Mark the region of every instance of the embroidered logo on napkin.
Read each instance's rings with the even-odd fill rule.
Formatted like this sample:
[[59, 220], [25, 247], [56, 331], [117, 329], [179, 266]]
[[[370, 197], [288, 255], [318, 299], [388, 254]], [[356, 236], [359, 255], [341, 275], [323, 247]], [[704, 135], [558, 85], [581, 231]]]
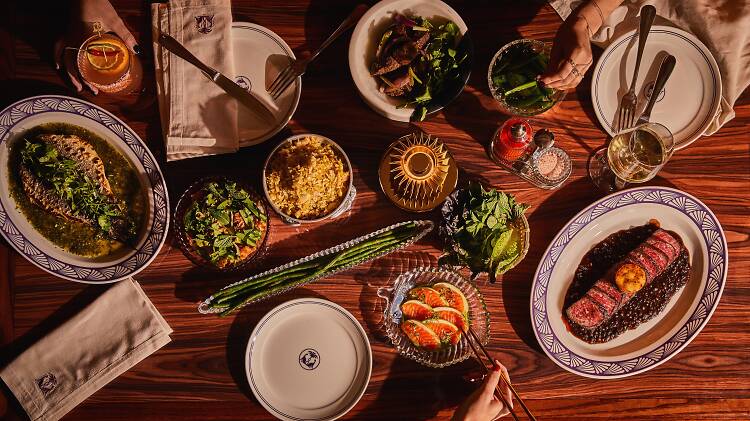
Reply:
[[37, 386], [44, 396], [46, 396], [54, 390], [57, 385], [57, 380], [55, 376], [51, 373], [47, 373], [40, 377], [36, 381]]
[[201, 15], [195, 17], [196, 22], [195, 24], [197, 31], [203, 34], [206, 34], [212, 31], [214, 15]]

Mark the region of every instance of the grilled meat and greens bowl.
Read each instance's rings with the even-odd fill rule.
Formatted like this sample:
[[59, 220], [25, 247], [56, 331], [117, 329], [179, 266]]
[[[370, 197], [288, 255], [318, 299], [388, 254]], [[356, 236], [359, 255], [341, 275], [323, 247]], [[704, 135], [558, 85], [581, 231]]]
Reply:
[[145, 192], [133, 165], [104, 139], [81, 127], [62, 123], [48, 123], [31, 129], [14, 141], [10, 148], [11, 156], [9, 163], [9, 183], [11, 195], [20, 211], [40, 234], [66, 251], [85, 257], [101, 257], [126, 247], [134, 247], [145, 220], [148, 208]]
[[398, 108], [414, 108], [412, 120], [423, 120], [429, 112], [439, 109], [459, 93], [468, 78], [470, 63], [470, 49], [466, 42], [462, 43], [462, 35], [457, 24], [449, 20], [443, 23], [438, 23], [421, 16], [407, 16], [396, 12], [393, 18], [393, 23], [380, 35], [374, 60], [371, 64], [371, 73], [378, 81], [381, 92], [388, 96], [398, 98], [403, 101]]

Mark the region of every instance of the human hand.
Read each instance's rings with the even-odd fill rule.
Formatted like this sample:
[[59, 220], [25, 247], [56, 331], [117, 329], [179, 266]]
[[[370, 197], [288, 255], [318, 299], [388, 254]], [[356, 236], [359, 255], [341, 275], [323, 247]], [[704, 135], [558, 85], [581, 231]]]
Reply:
[[584, 18], [573, 15], [561, 25], [554, 40], [547, 71], [541, 76], [540, 80], [546, 87], [563, 90], [574, 88], [579, 84], [588, 68], [593, 64], [593, 59], [589, 37], [589, 27], [587, 22]]
[[75, 88], [80, 92], [85, 84], [94, 94], [99, 93], [97, 89], [78, 77], [76, 62], [78, 48], [87, 38], [94, 34], [93, 27], [94, 22], [100, 22], [102, 32], [114, 32], [136, 54], [140, 54], [140, 49], [134, 37], [108, 0], [76, 0], [74, 8], [71, 12], [71, 21], [68, 26], [67, 33], [61, 38], [56, 41], [54, 48], [54, 55], [55, 65], [58, 70], [64, 67], [68, 77]]
[[[510, 411], [495, 395], [495, 388], [500, 381], [500, 376], [502, 375], [509, 380], [508, 371], [499, 362], [495, 361], [496, 369], [486, 376], [481, 386], [474, 391], [459, 407], [455, 412], [451, 421], [491, 421], [507, 415]], [[510, 404], [511, 410], [513, 406], [510, 389], [507, 384], [503, 381], [501, 388], [504, 397]]]

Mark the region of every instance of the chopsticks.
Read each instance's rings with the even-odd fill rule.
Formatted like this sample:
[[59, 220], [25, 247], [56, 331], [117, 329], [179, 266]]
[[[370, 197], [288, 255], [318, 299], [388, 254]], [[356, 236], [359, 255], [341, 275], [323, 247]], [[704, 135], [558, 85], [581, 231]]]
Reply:
[[[487, 351], [480, 339], [473, 329], [469, 325], [467, 340], [473, 351], [476, 359], [489, 375], [490, 369], [482, 361], [482, 354], [489, 360], [493, 368], [499, 368], [494, 360]], [[531, 420], [536, 421], [536, 419], [526, 405], [509, 380], [501, 370], [501, 378], [503, 381], [509, 388], [516, 399], [521, 405], [527, 416]], [[498, 385], [495, 386], [495, 394], [506, 406], [515, 420], [519, 421], [518, 417], [503, 394]], [[475, 341], [482, 353], [481, 355], [473, 342]]]

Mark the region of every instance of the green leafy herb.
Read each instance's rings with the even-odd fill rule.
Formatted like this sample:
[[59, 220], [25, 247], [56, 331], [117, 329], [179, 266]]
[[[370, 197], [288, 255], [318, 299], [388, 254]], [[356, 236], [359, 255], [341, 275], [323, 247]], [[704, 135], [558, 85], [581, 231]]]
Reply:
[[253, 200], [248, 192], [232, 182], [210, 182], [203, 188], [204, 196], [194, 202], [184, 216], [184, 224], [186, 233], [192, 243], [200, 254], [219, 267], [224, 267], [235, 264], [249, 257], [255, 250], [267, 226], [267, 217]]
[[492, 82], [494, 90], [501, 95], [508, 105], [533, 112], [540, 112], [550, 108], [554, 105], [554, 90], [543, 86], [538, 80], [539, 75], [543, 74], [546, 70], [549, 58], [545, 52], [536, 51], [532, 46], [526, 43], [518, 43], [508, 48], [494, 63], [492, 69]]
[[492, 189], [486, 191], [479, 183], [471, 183], [468, 188], [458, 190], [449, 197], [442, 209], [443, 219], [440, 229], [440, 233], [447, 246], [446, 254], [441, 257], [441, 263], [469, 266], [475, 276], [482, 272], [488, 272], [491, 281], [509, 269], [520, 255], [521, 229], [518, 223], [527, 209], [528, 205], [517, 203], [512, 195]]
[[[45, 142], [27, 140], [21, 151], [21, 163], [32, 172], [34, 176], [41, 180], [69, 205], [74, 214], [86, 220], [92, 221], [105, 236], [109, 237], [115, 220], [122, 221], [126, 220], [124, 205], [105, 193], [98, 181], [93, 180], [82, 171], [74, 160], [61, 156], [54, 146]], [[127, 222], [126, 235], [132, 238], [135, 234], [135, 228], [132, 222]]]

